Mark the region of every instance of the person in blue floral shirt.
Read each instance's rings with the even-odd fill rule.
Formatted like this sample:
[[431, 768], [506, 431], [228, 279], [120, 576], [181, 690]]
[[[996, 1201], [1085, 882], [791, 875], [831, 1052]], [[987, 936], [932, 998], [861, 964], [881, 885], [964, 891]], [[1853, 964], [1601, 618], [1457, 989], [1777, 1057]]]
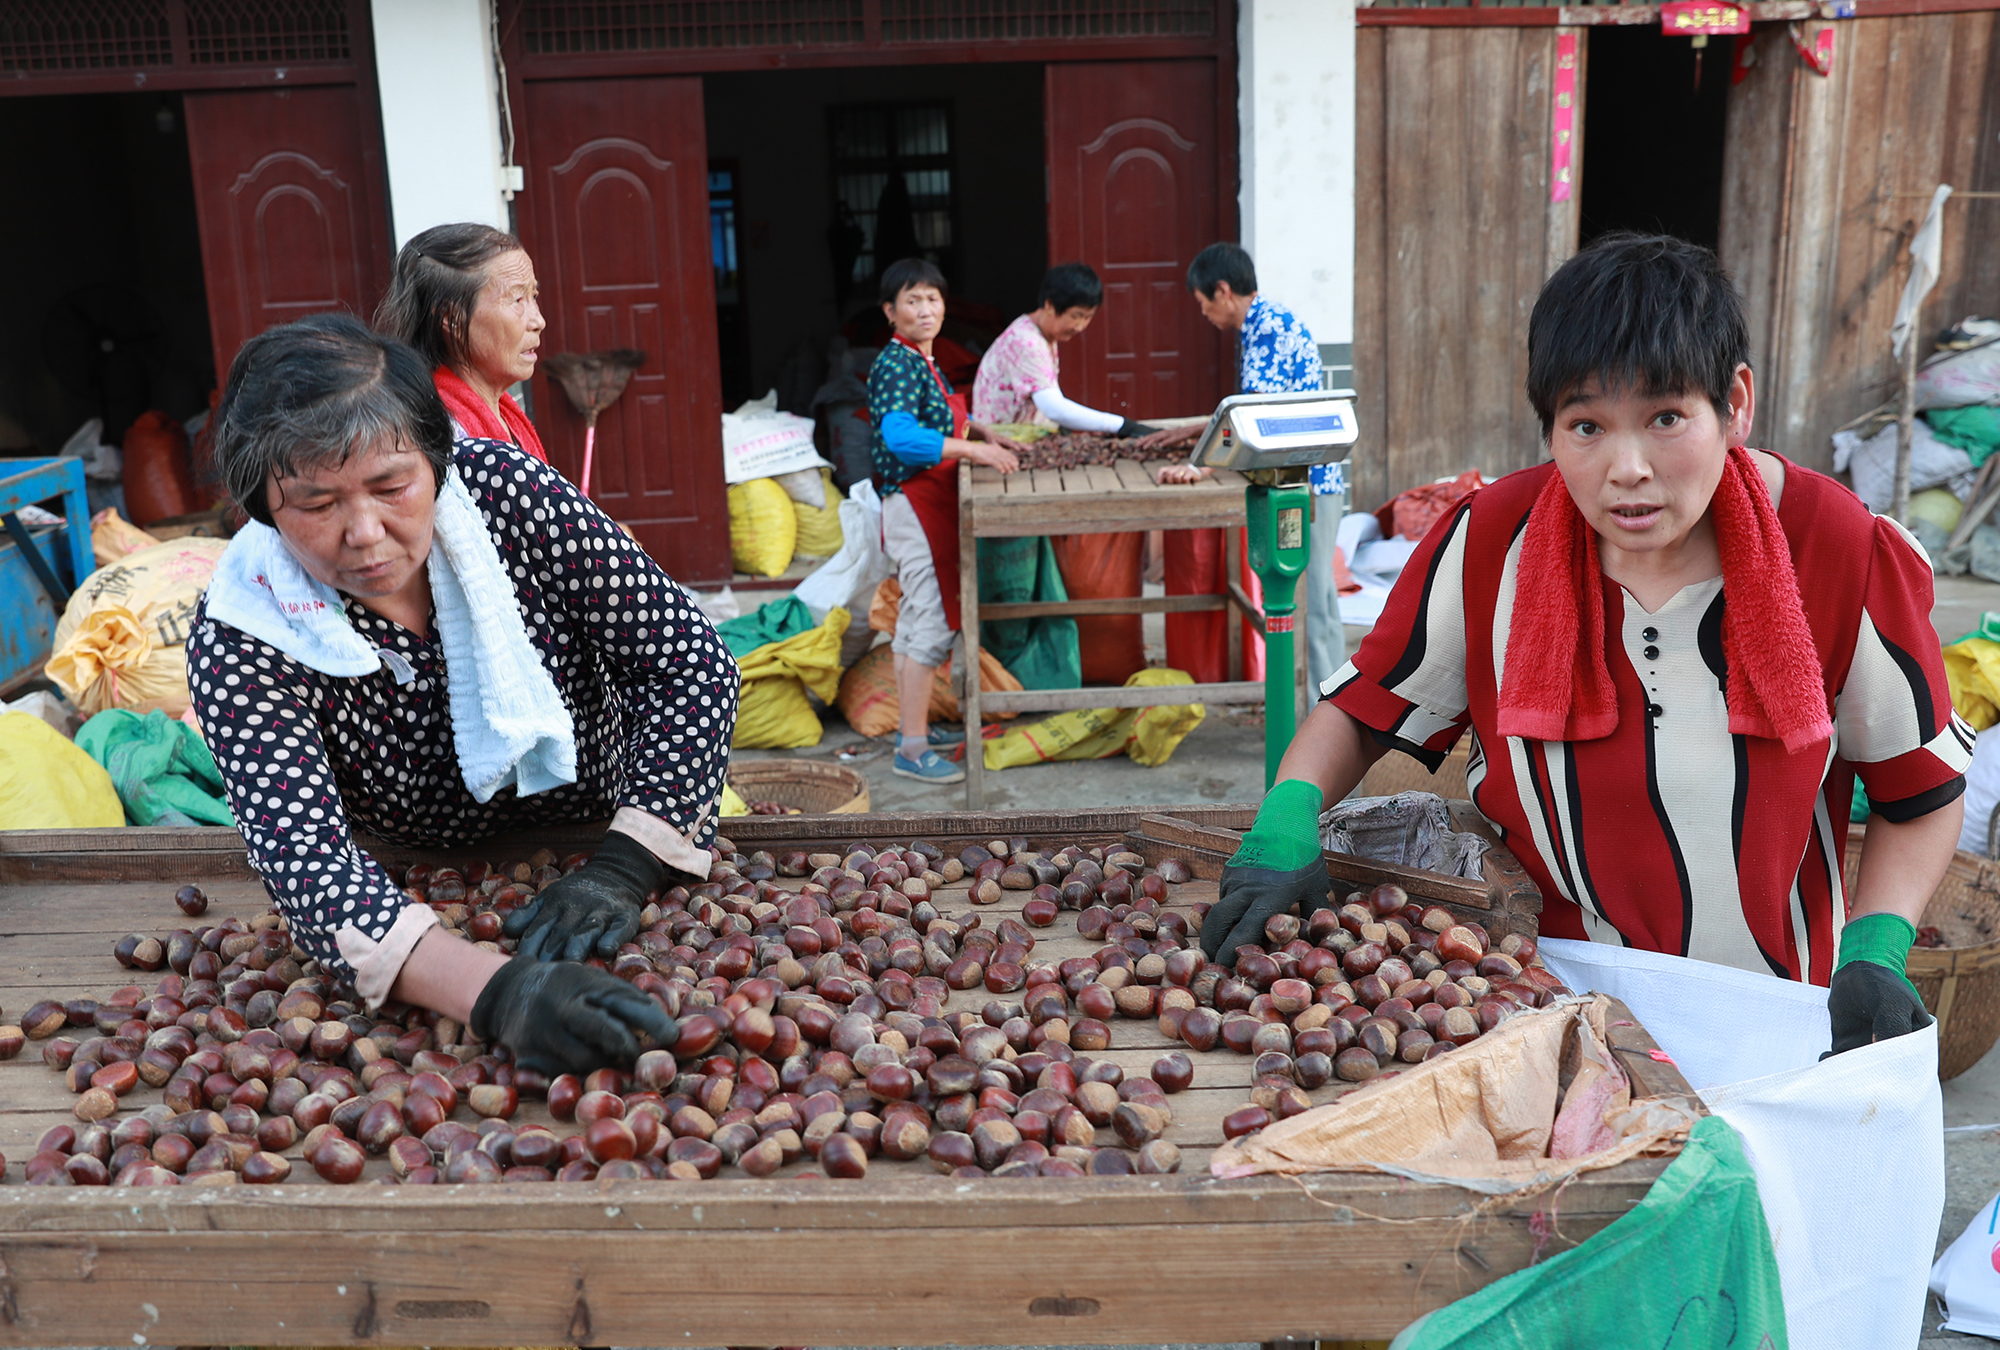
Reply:
[[[1322, 369], [1315, 340], [1302, 322], [1286, 308], [1260, 294], [1252, 257], [1235, 243], [1217, 242], [1200, 251], [1187, 269], [1187, 287], [1205, 319], [1221, 330], [1239, 334], [1239, 392], [1268, 393], [1319, 390], [1322, 386]], [[1202, 423], [1158, 432], [1139, 441], [1141, 450], [1165, 449], [1192, 443], [1202, 433]], [[1163, 466], [1156, 474], [1159, 482], [1193, 482], [1209, 475], [1209, 470], [1185, 464]]]

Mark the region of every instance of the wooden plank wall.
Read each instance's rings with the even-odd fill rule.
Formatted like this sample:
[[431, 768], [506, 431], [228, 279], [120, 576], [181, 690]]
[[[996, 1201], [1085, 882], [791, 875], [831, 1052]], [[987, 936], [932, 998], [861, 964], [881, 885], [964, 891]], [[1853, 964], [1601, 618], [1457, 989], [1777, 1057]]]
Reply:
[[[1756, 29], [1757, 64], [1730, 97], [1721, 253], [1747, 295], [1753, 364], [1761, 379], [1755, 440], [1813, 468], [1831, 469], [1831, 431], [1894, 394], [1899, 370], [1888, 349], [1888, 329], [1907, 275], [1905, 250], [1936, 184], [1946, 181], [1962, 191], [2000, 191], [2000, 14], [1989, 10], [1836, 21], [1835, 71], [1824, 79], [1803, 69], [1782, 26]], [[1967, 314], [2000, 315], [2000, 201], [1963, 201], [1946, 206], [1943, 274], [1922, 315], [1925, 335]]]
[[1553, 208], [1548, 201], [1551, 91], [1557, 36], [1564, 28], [1365, 27], [1357, 31], [1356, 367], [1363, 440], [1356, 448], [1353, 501], [1369, 510], [1400, 490], [1476, 467], [1489, 477], [1540, 462], [1539, 426], [1524, 396], [1526, 323], [1539, 286], [1576, 245], [1576, 200]]

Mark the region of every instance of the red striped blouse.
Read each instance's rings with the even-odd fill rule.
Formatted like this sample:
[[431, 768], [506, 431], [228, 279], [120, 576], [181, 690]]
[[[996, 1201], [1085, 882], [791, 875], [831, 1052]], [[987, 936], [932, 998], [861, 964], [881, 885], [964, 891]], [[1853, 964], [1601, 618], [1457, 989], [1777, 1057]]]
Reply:
[[1553, 464], [1514, 473], [1471, 495], [1431, 530], [1402, 573], [1374, 630], [1322, 692], [1389, 744], [1435, 767], [1467, 728], [1474, 734], [1469, 775], [1473, 799], [1544, 890], [1543, 933], [1612, 942], [1827, 984], [1845, 911], [1841, 868], [1852, 785], [1857, 772], [1878, 815], [1908, 821], [1945, 805], [1962, 793], [1974, 734], [1952, 711], [1939, 643], [1930, 622], [1932, 570], [1914, 538], [1830, 478], [1789, 463], [1779, 509], [1835, 718], [1833, 741], [1792, 755], [1779, 742], [1729, 733], [1720, 577], [1685, 588], [1651, 614], [1611, 579], [1604, 579], [1607, 659], [1619, 694], [1620, 722], [1611, 737], [1580, 743], [1501, 738], [1494, 729], [1523, 526]]

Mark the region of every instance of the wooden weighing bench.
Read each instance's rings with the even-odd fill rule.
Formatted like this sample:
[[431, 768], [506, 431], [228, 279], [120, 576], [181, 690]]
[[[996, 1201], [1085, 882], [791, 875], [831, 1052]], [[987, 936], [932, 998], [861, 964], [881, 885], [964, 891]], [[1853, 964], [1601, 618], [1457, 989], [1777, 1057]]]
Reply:
[[[1024, 469], [1005, 476], [990, 468], [959, 461], [961, 625], [965, 676], [961, 706], [967, 740], [965, 792], [968, 811], [985, 806], [981, 721], [988, 714], [1142, 707], [1196, 703], [1263, 705], [1266, 699], [1266, 682], [1243, 680], [1242, 627], [1236, 618], [1246, 618], [1262, 632], [1265, 616], [1240, 585], [1241, 528], [1245, 523], [1245, 477], [1226, 468], [1195, 484], [1158, 484], [1152, 476], [1159, 464], [1120, 458], [1112, 464], [1065, 469]], [[1181, 686], [984, 692], [979, 687], [980, 624], [988, 620], [1214, 611], [1235, 610], [1228, 624], [1229, 681]], [[978, 538], [1132, 532], [1224, 528], [1226, 593], [1123, 597], [981, 606], [978, 595]], [[1302, 681], [1308, 643], [1294, 642], [1298, 679]]]
[[[299, 1158], [287, 1185], [143, 1189], [25, 1187], [21, 1166], [50, 1124], [73, 1123], [70, 1095], [31, 1045], [0, 1069], [0, 1345], [429, 1345], [1024, 1344], [1386, 1338], [1421, 1314], [1591, 1236], [1639, 1202], [1668, 1160], [1641, 1160], [1582, 1175], [1559, 1190], [1472, 1218], [1478, 1194], [1366, 1173], [1218, 1181], [1206, 1171], [1226, 1113], [1246, 1103], [1251, 1060], [1219, 1050], [1197, 1054], [1194, 1086], [1170, 1099], [1184, 1168], [1173, 1176], [965, 1181], [877, 1158], [863, 1182], [831, 1182], [806, 1159], [763, 1181], [727, 1169], [714, 1181], [408, 1187], [375, 1183], [389, 1169], [377, 1158], [359, 1185], [325, 1186]], [[131, 829], [0, 833], [0, 1007], [15, 1017], [36, 999], [85, 997], [158, 979], [114, 964], [116, 939], [265, 912], [268, 903], [233, 830]], [[951, 851], [1000, 835], [1051, 843], [1115, 844], [1191, 862], [1197, 879], [1173, 888], [1170, 909], [1215, 898], [1215, 877], [1251, 807], [1066, 812], [732, 818], [728, 834], [743, 851], [931, 841]], [[1532, 931], [1541, 896], [1503, 852], [1473, 881], [1330, 857], [1340, 890], [1388, 879], [1501, 932]], [[589, 848], [602, 830], [570, 828], [422, 855], [432, 862], [516, 861], [535, 848]], [[1614, 1046], [1642, 1094], [1688, 1092], [1637, 1025], [1620, 1020]], [[1152, 1020], [1116, 1020], [1108, 1057], [1138, 1075], [1170, 1048]], [[1088, 953], [1067, 914], [1038, 936], [1036, 960]], [[200, 922], [181, 916], [170, 896], [188, 881], [205, 887], [212, 905]], [[984, 918], [1018, 915], [1025, 892], [1009, 892]], [[945, 913], [969, 910], [962, 885], [938, 893]], [[421, 855], [387, 846], [373, 851], [394, 868]], [[544, 1103], [524, 1100], [517, 1120], [548, 1120]], [[142, 1085], [114, 1121], [158, 1098]], [[982, 1006], [982, 990], [953, 995], [952, 1008]], [[1336, 1082], [1311, 1094], [1326, 1102], [1348, 1088]]]

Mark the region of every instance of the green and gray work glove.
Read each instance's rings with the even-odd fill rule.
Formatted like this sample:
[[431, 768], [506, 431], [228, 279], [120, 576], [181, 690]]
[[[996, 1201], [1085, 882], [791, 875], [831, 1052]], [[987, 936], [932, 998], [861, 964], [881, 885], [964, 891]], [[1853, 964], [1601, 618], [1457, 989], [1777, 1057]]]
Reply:
[[1209, 959], [1226, 965], [1234, 962], [1236, 949], [1243, 944], [1263, 944], [1266, 921], [1297, 907], [1302, 923], [1330, 904], [1330, 879], [1323, 860], [1318, 827], [1323, 795], [1316, 785], [1300, 780], [1283, 780], [1269, 791], [1253, 826], [1221, 875], [1219, 898], [1204, 919], [1199, 940]]
[[520, 1065], [552, 1077], [565, 1073], [584, 1074], [602, 1066], [630, 1064], [642, 1050], [639, 1034], [647, 1035], [659, 1048], [670, 1048], [678, 1038], [678, 1026], [649, 995], [606, 972], [580, 964], [531, 961], [517, 957], [508, 961], [488, 980], [473, 1008], [470, 1027], [482, 1041], [507, 1045]]
[[1836, 966], [1830, 981], [1828, 1007], [1832, 1025], [1832, 1047], [1822, 1058], [1922, 1029], [1932, 1024], [1915, 988], [1905, 975], [1905, 960], [1915, 938], [1915, 927], [1907, 920], [1891, 913], [1871, 913], [1847, 922], [1842, 931]]
[[672, 880], [691, 886], [699, 880], [671, 869], [635, 839], [618, 832], [609, 832], [588, 864], [547, 884], [533, 899], [511, 913], [503, 926], [504, 935], [521, 937], [517, 955], [527, 961], [581, 961], [594, 954], [608, 960], [637, 933], [646, 897]]

